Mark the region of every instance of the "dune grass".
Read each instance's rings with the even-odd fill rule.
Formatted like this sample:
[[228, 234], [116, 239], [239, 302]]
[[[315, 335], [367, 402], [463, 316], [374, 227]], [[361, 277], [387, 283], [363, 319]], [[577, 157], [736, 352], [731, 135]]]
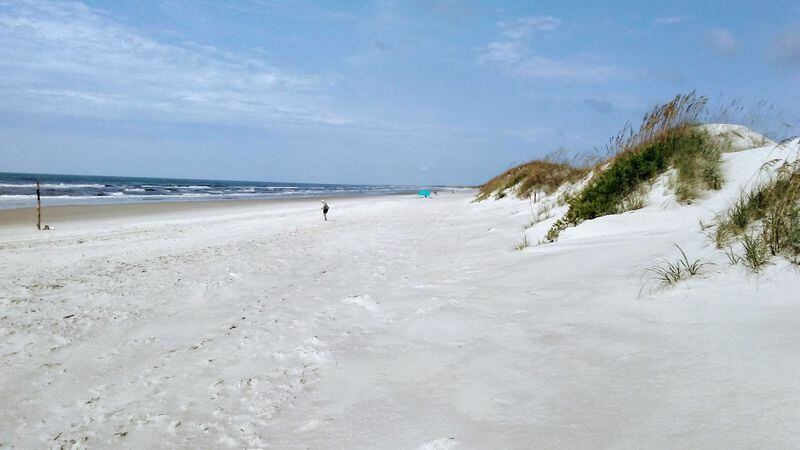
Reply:
[[669, 186], [674, 190], [677, 200], [683, 203], [688, 203], [698, 197], [700, 192], [707, 190], [718, 190], [723, 186], [722, 168], [722, 148], [706, 137], [701, 136], [701, 139], [676, 148], [671, 163], [675, 170], [675, 174], [670, 180]]
[[645, 270], [652, 273], [655, 280], [659, 281], [662, 286], [671, 286], [688, 277], [697, 275], [702, 271], [703, 267], [710, 264], [699, 259], [691, 261], [683, 249], [675, 243], [674, 245], [682, 255], [675, 263], [665, 260], [663, 265], [653, 267]]
[[565, 151], [561, 150], [549, 154], [542, 159], [537, 159], [511, 168], [490, 180], [481, 186], [475, 200], [480, 201], [490, 198], [500, 199], [510, 194], [514, 194], [519, 198], [526, 198], [538, 192], [549, 194], [565, 183], [577, 181], [586, 175], [589, 169], [583, 158], [567, 158]]
[[764, 138], [762, 142], [755, 146], [767, 145], [769, 139], [778, 140], [783, 136], [789, 135], [795, 127], [787, 122], [776, 105], [765, 100], [750, 102], [740, 97], [730, 97], [721, 93], [714, 101], [716, 108], [707, 110], [703, 118], [704, 123], [722, 123], [739, 124], [749, 129], [760, 133]]
[[647, 203], [647, 196], [650, 188], [650, 184], [642, 184], [641, 186], [626, 196], [617, 204], [616, 214], [620, 214], [625, 212], [638, 210], [644, 208]]
[[531, 245], [529, 240], [525, 234], [523, 234], [522, 240], [513, 248], [517, 251], [521, 251], [527, 248]]
[[743, 192], [726, 212], [718, 217], [715, 235], [717, 247], [722, 248], [735, 239], [741, 244], [743, 254], [741, 258], [750, 269], [757, 271], [774, 256], [781, 255], [800, 265], [800, 160], [782, 162], [774, 161], [766, 164], [762, 169], [762, 175], [768, 175], [767, 179], [748, 192]]
[[534, 226], [542, 221], [547, 219], [551, 217], [552, 208], [553, 208], [552, 204], [548, 202], [544, 202], [540, 204], [534, 209], [533, 205], [533, 201], [531, 198], [531, 218], [528, 223], [526, 223], [523, 229], [526, 230]]

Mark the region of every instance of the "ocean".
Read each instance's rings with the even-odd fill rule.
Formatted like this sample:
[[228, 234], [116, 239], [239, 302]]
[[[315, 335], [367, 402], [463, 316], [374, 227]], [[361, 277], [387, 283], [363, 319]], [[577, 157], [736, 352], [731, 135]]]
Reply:
[[43, 205], [164, 202], [169, 201], [204, 201], [222, 199], [259, 199], [325, 196], [399, 194], [416, 192], [420, 187], [399, 185], [358, 185], [211, 180], [67, 175], [16, 173], [0, 173], [0, 209], [18, 208], [35, 206], [36, 196], [36, 181], [40, 182], [40, 191]]

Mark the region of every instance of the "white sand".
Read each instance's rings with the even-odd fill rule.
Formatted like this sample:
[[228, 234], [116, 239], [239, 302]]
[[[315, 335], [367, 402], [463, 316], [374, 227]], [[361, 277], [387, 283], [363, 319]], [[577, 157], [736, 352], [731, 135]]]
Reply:
[[[796, 267], [780, 259], [757, 276], [729, 263], [699, 227], [729, 202], [762, 162], [783, 151], [770, 147], [726, 155], [727, 188], [691, 206], [678, 206], [658, 183], [645, 210], [594, 220], [564, 232], [558, 243], [512, 251], [531, 215], [528, 202], [508, 199], [471, 205], [469, 194], [443, 194], [436, 198], [390, 197], [331, 201], [330, 222], [322, 222], [318, 202], [304, 201], [254, 205], [55, 223], [55, 231], [38, 233], [17, 225], [0, 228], [0, 448], [90, 447], [95, 448], [458, 448], [800, 448], [800, 351], [800, 276]], [[691, 257], [713, 261], [702, 276], [659, 290], [644, 269], [679, 256], [672, 243], [679, 243]], [[555, 217], [526, 231], [535, 245]]]

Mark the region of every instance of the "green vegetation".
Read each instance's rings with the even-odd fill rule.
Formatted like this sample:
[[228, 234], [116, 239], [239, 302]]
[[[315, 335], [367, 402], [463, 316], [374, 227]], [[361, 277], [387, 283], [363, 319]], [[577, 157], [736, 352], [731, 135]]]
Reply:
[[678, 201], [686, 203], [696, 198], [701, 190], [717, 190], [722, 187], [723, 181], [721, 169], [722, 161], [721, 156], [722, 152], [719, 146], [706, 137], [702, 136], [699, 132], [694, 132], [701, 138], [682, 146], [677, 147], [673, 156], [671, 164], [675, 169], [675, 174], [670, 181], [670, 186], [675, 192]]
[[677, 153], [701, 153], [705, 142], [702, 135], [689, 129], [683, 129], [668, 134], [663, 138], [644, 146], [640, 149], [624, 153], [612, 161], [607, 168], [595, 177], [586, 189], [571, 200], [567, 218], [573, 225], [582, 221], [617, 212], [622, 201], [636, 190], [642, 183], [647, 182], [666, 171]]
[[517, 251], [521, 251], [526, 248], [530, 246], [530, 242], [525, 234], [523, 234], [523, 237], [520, 243], [519, 243], [515, 246], [515, 250]]
[[715, 237], [718, 248], [722, 248], [734, 240], [739, 240], [744, 254], [737, 261], [743, 261], [752, 271], [757, 271], [774, 256], [783, 255], [795, 263], [800, 264], [800, 159], [792, 162], [783, 162], [775, 169], [777, 161], [770, 162], [762, 168], [762, 174], [773, 173], [770, 177], [749, 192], [742, 193], [733, 205], [722, 215], [718, 217]]
[[[731, 136], [708, 135], [705, 127], [700, 127], [698, 117], [705, 112], [707, 99], [692, 93], [677, 96], [667, 103], [656, 107], [645, 115], [637, 130], [628, 125], [607, 144], [605, 153], [610, 156], [599, 162], [584, 160], [580, 163], [564, 158], [564, 151], [511, 168], [483, 185], [475, 199], [502, 198], [510, 194], [536, 201], [536, 193], [550, 194], [567, 184], [557, 201], [543, 209], [531, 210], [532, 217], [526, 228], [550, 217], [550, 208], [567, 203], [567, 214], [554, 222], [544, 239], [552, 243], [567, 228], [597, 217], [639, 209], [645, 206], [650, 185], [661, 175], [669, 174], [668, 183], [679, 202], [690, 203], [705, 191], [720, 189], [724, 182], [722, 174], [722, 154], [731, 144]], [[783, 254], [800, 264], [800, 163], [787, 164], [777, 170], [774, 179], [751, 192], [745, 193], [717, 223], [714, 236], [720, 249], [734, 239], [741, 243], [742, 256], [736, 255], [732, 246], [729, 256], [731, 262], [742, 263], [755, 270], [764, 265], [772, 255]], [[583, 179], [585, 184], [576, 184]]]
[[691, 262], [682, 248], [676, 244], [674, 244], [681, 254], [681, 257], [674, 263], [668, 261], [664, 261], [664, 265], [646, 269], [654, 275], [654, 279], [658, 280], [662, 286], [668, 286], [673, 285], [689, 276], [694, 276], [700, 273], [703, 267], [708, 264], [698, 259]]
[[697, 117], [705, 106], [706, 99], [692, 93], [675, 97], [671, 102], [655, 108], [645, 116], [639, 129], [635, 134], [629, 126], [610, 142], [610, 152], [615, 155], [589, 183], [583, 191], [570, 199], [568, 212], [548, 231], [546, 239], [553, 242], [564, 229], [586, 220], [631, 209], [639, 204], [631, 202], [642, 185], [662, 174], [671, 166], [675, 167], [674, 187], [680, 201], [688, 201], [695, 197], [700, 187], [718, 189], [722, 183], [720, 150], [716, 148], [704, 133], [696, 128]]
[[644, 208], [646, 205], [647, 199], [647, 195], [649, 191], [650, 185], [646, 184], [639, 185], [641, 186], [623, 198], [617, 206], [615, 213], [620, 214], [628, 211], [632, 211]]
[[748, 268], [755, 272], [759, 271], [761, 267], [767, 264], [770, 258], [765, 240], [756, 235], [743, 234], [742, 239], [742, 245], [744, 252], [742, 260]]

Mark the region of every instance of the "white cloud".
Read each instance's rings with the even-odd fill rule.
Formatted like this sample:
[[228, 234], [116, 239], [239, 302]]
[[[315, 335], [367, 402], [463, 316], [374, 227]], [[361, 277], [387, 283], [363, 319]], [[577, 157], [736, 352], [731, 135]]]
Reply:
[[516, 40], [528, 37], [533, 33], [537, 31], [551, 31], [560, 26], [561, 20], [551, 16], [528, 16], [509, 22], [501, 22], [497, 25], [501, 28], [503, 37]]
[[520, 78], [534, 78], [550, 80], [588, 82], [599, 81], [613, 77], [617, 73], [617, 69], [610, 65], [596, 63], [589, 58], [579, 57], [553, 58], [535, 54], [529, 48], [531, 42], [536, 35], [544, 35], [557, 29], [561, 24], [561, 20], [550, 16], [530, 16], [507, 22], [498, 23], [501, 39], [486, 44], [478, 57], [478, 62], [499, 68], [503, 73]]
[[661, 25], [673, 25], [681, 23], [691, 19], [691, 16], [677, 15], [675, 16], [668, 16], [656, 18], [653, 23]]
[[622, 110], [633, 111], [639, 111], [647, 108], [651, 105], [642, 102], [637, 97], [623, 94], [617, 94], [615, 95], [600, 95], [586, 98], [581, 101], [583, 105], [599, 113], [606, 114], [616, 111]]
[[736, 54], [738, 51], [738, 44], [736, 38], [729, 30], [722, 28], [717, 28], [708, 32], [708, 44], [715, 52], [721, 55], [728, 56]]
[[20, 0], [0, 5], [0, 96], [5, 99], [0, 108], [21, 111], [109, 117], [142, 117], [175, 120], [207, 120], [260, 121], [269, 120], [341, 123], [347, 121], [328, 111], [324, 104], [324, 88], [328, 82], [320, 77], [278, 69], [259, 59], [237, 55], [210, 47], [164, 43], [146, 36], [81, 3], [34, 0]]
[[558, 60], [540, 56], [532, 56], [521, 62], [510, 69], [512, 73], [518, 76], [526, 78], [537, 78], [555, 80], [566, 80], [587, 82], [604, 80], [610, 78], [616, 73], [616, 69], [610, 66], [592, 63], [574, 59]]
[[521, 61], [523, 57], [522, 52], [522, 47], [521, 43], [513, 41], [505, 41], [501, 42], [492, 42], [487, 44], [482, 55], [480, 55], [480, 61], [486, 63], [495, 63], [507, 65], [512, 65]]

